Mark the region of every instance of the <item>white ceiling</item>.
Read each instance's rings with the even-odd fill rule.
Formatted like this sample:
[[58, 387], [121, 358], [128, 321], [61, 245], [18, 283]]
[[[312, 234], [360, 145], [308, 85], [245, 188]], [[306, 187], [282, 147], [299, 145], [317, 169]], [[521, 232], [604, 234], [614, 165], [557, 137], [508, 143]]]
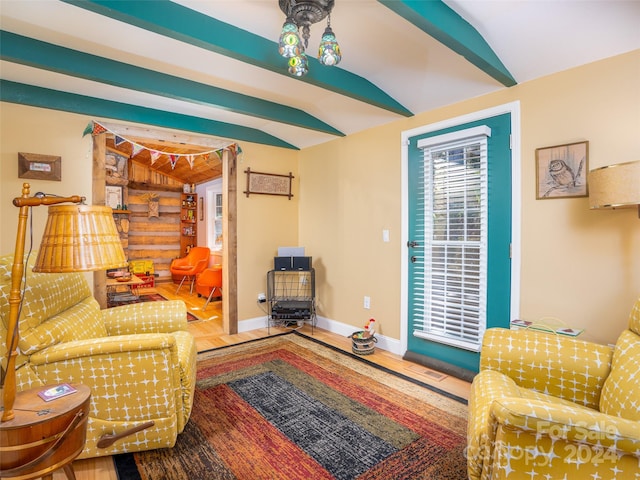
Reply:
[[[347, 135], [399, 119], [400, 115], [301, 81], [296, 78], [266, 70], [63, 2], [52, 0], [0, 0], [0, 26], [2, 30], [72, 49], [302, 109]], [[446, 0], [446, 4], [472, 25], [483, 37], [518, 83], [640, 48], [640, 0], [555, 0]], [[376, 0], [337, 0], [330, 21], [344, 55], [339, 67], [367, 79], [415, 114], [505, 88], [502, 84]], [[0, 79], [245, 126], [263, 131], [299, 148], [304, 148], [334, 139], [333, 135], [210, 106], [127, 89], [125, 78], [122, 86], [113, 86], [8, 61], [3, 59], [0, 63]], [[174, 0], [179, 4], [276, 42], [284, 19], [276, 0]], [[312, 26], [309, 50], [315, 52], [324, 26], [324, 22]]]

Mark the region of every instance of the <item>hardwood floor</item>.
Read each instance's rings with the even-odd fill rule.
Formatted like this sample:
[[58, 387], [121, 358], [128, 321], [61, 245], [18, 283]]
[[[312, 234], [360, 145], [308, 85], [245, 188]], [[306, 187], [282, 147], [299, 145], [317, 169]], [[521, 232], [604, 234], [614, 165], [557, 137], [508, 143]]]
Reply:
[[[188, 329], [194, 335], [199, 352], [210, 349], [270, 336], [265, 325], [264, 328], [232, 335], [225, 334], [222, 329], [222, 301], [213, 301], [203, 310], [206, 299], [194, 294], [190, 296], [188, 286], [183, 286], [179, 294], [175, 294], [176, 286], [170, 283], [158, 284], [155, 289], [147, 289], [149, 293], [156, 292], [168, 299], [181, 299], [185, 301], [188, 310], [201, 320], [189, 322]], [[399, 356], [377, 348], [373, 354], [367, 355], [367, 360], [435, 387], [468, 400], [470, 389], [469, 383], [450, 376], [440, 374], [426, 367], [405, 361]], [[77, 480], [118, 480], [111, 456], [77, 461], [73, 463]], [[313, 338], [346, 351], [351, 351], [351, 339], [319, 328], [314, 328]], [[64, 480], [66, 477], [62, 471], [54, 472], [53, 480]], [[311, 326], [306, 325], [299, 331], [311, 337]], [[271, 335], [285, 330], [271, 327]]]

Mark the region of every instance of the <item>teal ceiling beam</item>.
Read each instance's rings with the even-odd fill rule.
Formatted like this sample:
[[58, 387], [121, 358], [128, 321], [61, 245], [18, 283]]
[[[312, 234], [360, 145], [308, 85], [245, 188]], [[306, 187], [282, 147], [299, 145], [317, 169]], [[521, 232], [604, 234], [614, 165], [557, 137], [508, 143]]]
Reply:
[[[277, 43], [167, 0], [155, 0], [151, 2], [143, 0], [122, 1], [118, 0], [60, 0], [66, 3], [208, 50], [226, 56], [290, 77], [287, 71], [287, 63], [277, 52]], [[309, 74], [297, 79], [406, 117], [413, 116], [411, 112], [375, 85], [361, 77], [337, 67], [324, 67], [314, 58], [309, 57]], [[278, 7], [274, 0], [274, 8]]]
[[471, 63], [505, 86], [510, 87], [516, 85], [516, 81], [492, 49], [477, 30], [441, 0], [377, 0], [381, 3], [447, 47], [464, 57]]
[[0, 31], [0, 58], [7, 61], [111, 85], [208, 106], [212, 106], [225, 110], [338, 136], [345, 136], [340, 131], [301, 110], [196, 82], [62, 47], [4, 31]]
[[299, 148], [282, 140], [256, 129], [231, 124], [207, 119], [101, 99], [23, 84], [5, 80], [0, 80], [0, 101], [69, 112], [91, 116], [121, 120], [225, 138], [240, 141], [244, 141], [290, 149], [299, 150]]

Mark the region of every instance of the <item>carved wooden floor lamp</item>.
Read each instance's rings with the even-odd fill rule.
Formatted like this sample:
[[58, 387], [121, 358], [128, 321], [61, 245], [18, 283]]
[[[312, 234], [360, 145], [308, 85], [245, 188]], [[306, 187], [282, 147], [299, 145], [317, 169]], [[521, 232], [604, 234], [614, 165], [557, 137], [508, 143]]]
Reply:
[[13, 203], [19, 210], [18, 227], [12, 269], [6, 344], [7, 350], [6, 367], [3, 386], [3, 408], [0, 426], [0, 478], [30, 479], [40, 477], [51, 478], [54, 471], [62, 467], [70, 480], [75, 478], [71, 463], [81, 452], [84, 447], [89, 409], [90, 388], [79, 384], [72, 385], [77, 392], [45, 403], [37, 394], [56, 385], [43, 386], [16, 393], [16, 379], [15, 364], [19, 339], [19, 318], [23, 297], [24, 251], [29, 207], [49, 205], [49, 214], [38, 256], [33, 271], [47, 273], [62, 273], [101, 270], [126, 266], [127, 262], [113, 218], [111, 208], [102, 206], [76, 205], [58, 205], [62, 203], [81, 204], [86, 199], [80, 196], [62, 197], [40, 194], [30, 197], [30, 185], [24, 183], [21, 197], [14, 198]]

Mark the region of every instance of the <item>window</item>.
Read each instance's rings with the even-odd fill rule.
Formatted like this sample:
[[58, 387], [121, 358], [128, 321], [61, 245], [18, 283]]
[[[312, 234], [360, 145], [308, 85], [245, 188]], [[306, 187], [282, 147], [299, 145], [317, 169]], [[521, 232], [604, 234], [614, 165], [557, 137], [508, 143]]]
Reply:
[[414, 311], [422, 311], [421, 318], [414, 318], [414, 336], [478, 352], [486, 324], [487, 243], [487, 138], [490, 134], [490, 128], [481, 126], [420, 140], [417, 145], [423, 152], [422, 161], [424, 206], [421, 229], [424, 233], [424, 267], [421, 271], [422, 279], [415, 278], [414, 286], [423, 291], [413, 297], [424, 303]]
[[206, 189], [207, 203], [207, 245], [213, 250], [218, 250], [222, 248], [223, 240], [223, 208], [222, 181], [220, 178], [212, 181]]

